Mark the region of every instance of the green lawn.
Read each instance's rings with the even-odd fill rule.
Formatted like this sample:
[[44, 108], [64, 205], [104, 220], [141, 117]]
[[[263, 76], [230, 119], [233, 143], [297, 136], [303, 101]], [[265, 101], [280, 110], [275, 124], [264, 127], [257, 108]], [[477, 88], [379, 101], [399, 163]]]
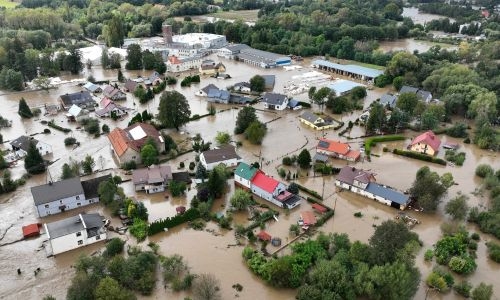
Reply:
[[352, 65], [353, 64], [361, 66], [375, 69], [380, 70], [384, 70], [385, 68], [385, 67], [372, 64], [365, 63], [354, 61], [352, 61]]
[[8, 0], [0, 0], [0, 7], [13, 8], [20, 4], [17, 2], [12, 1]]
[[209, 16], [211, 16], [223, 19], [241, 19], [245, 21], [256, 21], [258, 18], [258, 11], [260, 10], [241, 10], [239, 11], [217, 11], [219, 12], [209, 14]]

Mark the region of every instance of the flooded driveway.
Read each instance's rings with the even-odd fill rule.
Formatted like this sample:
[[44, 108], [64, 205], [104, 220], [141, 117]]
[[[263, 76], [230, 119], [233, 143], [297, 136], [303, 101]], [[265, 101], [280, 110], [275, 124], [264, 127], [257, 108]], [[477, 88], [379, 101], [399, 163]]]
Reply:
[[[196, 231], [182, 226], [148, 239], [160, 244], [160, 254], [167, 255], [177, 253], [183, 255], [194, 273], [212, 273], [220, 280], [223, 299], [233, 299], [238, 295], [239, 299], [294, 299], [294, 290], [279, 290], [268, 286], [248, 270], [241, 257], [242, 246], [235, 246], [234, 231], [219, 230], [215, 224], [210, 223], [206, 226], [210, 231]], [[106, 136], [94, 137], [78, 129], [76, 124], [67, 122], [63, 112], [53, 118], [57, 124], [74, 130], [66, 134], [52, 129], [49, 135], [35, 135], [52, 146], [54, 153], [50, 160], [58, 160], [49, 167], [49, 173], [32, 177], [17, 192], [0, 196], [0, 237], [4, 235], [0, 245], [21, 239], [21, 227], [32, 222], [49, 222], [73, 215], [79, 211], [72, 211], [40, 220], [36, 214], [29, 188], [59, 178], [62, 165], [71, 159], [82, 160], [89, 153], [96, 161], [96, 168], [127, 178], [117, 167], [110, 150]], [[66, 253], [47, 259], [40, 247], [46, 236], [0, 247], [0, 283], [0, 299], [40, 299], [46, 294], [52, 294], [58, 299], [64, 299], [74, 271], [71, 266], [80, 253], [91, 254], [103, 248], [101, 243]], [[498, 153], [479, 150], [473, 145], [462, 145], [460, 151], [467, 152], [464, 167], [445, 167], [432, 165], [382, 152], [383, 143], [371, 151], [381, 156], [355, 164], [359, 168], [369, 169], [376, 173], [378, 181], [402, 190], [410, 187], [419, 168], [426, 165], [439, 173], [451, 172], [458, 184], [450, 189], [447, 197], [452, 197], [459, 191], [470, 196], [470, 205], [486, 205], [486, 198], [476, 197], [471, 194], [479, 183], [474, 177], [475, 166], [480, 163], [490, 164], [496, 169], [500, 168]], [[320, 230], [327, 232], [348, 233], [352, 240], [368, 241], [376, 225], [395, 216], [397, 211], [381, 204], [347, 192], [336, 193], [333, 177], [313, 177], [312, 171], [306, 172], [292, 168], [291, 172], [298, 172], [303, 176], [297, 180], [302, 184], [324, 195], [326, 205], [336, 208], [336, 214]], [[263, 110], [262, 104], [257, 104], [259, 120], [266, 122], [276, 119], [268, 124], [268, 132], [261, 146], [250, 145], [239, 135], [232, 140], [244, 142], [237, 152], [248, 162], [263, 161], [263, 171], [279, 179], [278, 171], [283, 155], [298, 154], [303, 147], [313, 150], [321, 133], [313, 131], [298, 122], [301, 111], [272, 112]], [[13, 121], [13, 127], [0, 130], [6, 142], [24, 134], [35, 134], [47, 127], [39, 121], [53, 119], [45, 116], [30, 120], [21, 120], [17, 113], [18, 100], [23, 96], [31, 107], [40, 107], [47, 103], [56, 103], [58, 95], [82, 90], [75, 84], [67, 84], [48, 92], [27, 92], [0, 96], [1, 115]], [[240, 81], [246, 81], [255, 74], [277, 74], [275, 91], [279, 93], [292, 77], [312, 70], [306, 66], [299, 70], [285, 71], [281, 69], [266, 70], [254, 68], [239, 62], [223, 60], [231, 79], [202, 78], [202, 83], [184, 88], [174, 87], [184, 94], [190, 103], [192, 114], [206, 114], [208, 103], [193, 94], [210, 82], [222, 88]], [[188, 123], [180, 132], [167, 130], [177, 142], [200, 133], [205, 140], [213, 142], [218, 130], [232, 133], [239, 107], [216, 104], [218, 114]], [[187, 206], [196, 191], [193, 185], [185, 197], [165, 199], [164, 194], [151, 195], [135, 194], [130, 182], [122, 184], [126, 194], [144, 202], [149, 210], [150, 221], [175, 214], [175, 207], [182, 205]], [[410, 212], [423, 223], [414, 228], [425, 244], [416, 260], [424, 279], [432, 267], [423, 262], [423, 252], [440, 238], [440, 224], [444, 218], [442, 211], [434, 215]], [[493, 237], [481, 234], [478, 252], [478, 270], [468, 279], [475, 284], [481, 281], [492, 284], [500, 266], [489, 261], [484, 243]], [[285, 241], [289, 238], [288, 227], [298, 220], [301, 211], [310, 209], [308, 202], [288, 214], [280, 209], [279, 221], [269, 222], [264, 230]], [[124, 105], [139, 111], [148, 110], [156, 114], [160, 96], [148, 104], [141, 105], [129, 94]], [[160, 281], [153, 295], [142, 299], [180, 299], [187, 295], [166, 291]], [[214, 203], [213, 212], [226, 211], [234, 181], [228, 180], [228, 194]], [[95, 68], [90, 71], [97, 80], [116, 79], [116, 72]], [[189, 153], [168, 162], [176, 170], [182, 160], [187, 164], [195, 159], [195, 153]], [[62, 140], [71, 135], [81, 142], [81, 146], [74, 149], [65, 147]], [[386, 89], [369, 90], [364, 106], [380, 97]], [[98, 204], [79, 209], [88, 212], [96, 211], [109, 216], [108, 212]], [[118, 121], [100, 120], [112, 129], [117, 126], [126, 127], [128, 120]], [[234, 216], [235, 223], [244, 224], [248, 222], [246, 214], [237, 212]], [[24, 174], [23, 164], [19, 163], [12, 171], [14, 179]], [[399, 143], [387, 143], [387, 147], [403, 147], [415, 133], [409, 131], [407, 141]], [[327, 138], [344, 140], [335, 130], [324, 132]], [[344, 121], [355, 120], [360, 112], [336, 117]], [[422, 283], [415, 299], [424, 299], [425, 287]], [[350, 136], [355, 137], [362, 134], [363, 129], [355, 126]], [[231, 286], [237, 283], [243, 284], [243, 292], [236, 292]], [[346, 162], [337, 160], [332, 163], [337, 167], [345, 166]], [[354, 149], [358, 149], [359, 138], [350, 141]], [[352, 213], [362, 211], [363, 218], [355, 218]], [[294, 97], [301, 100], [307, 100], [307, 93]], [[500, 294], [500, 286], [494, 286], [494, 294]], [[33, 272], [39, 266], [42, 270], [36, 277]], [[444, 141], [462, 142], [443, 136]], [[429, 299], [441, 299], [431, 292]], [[133, 77], [140, 73], [134, 72], [124, 75]], [[453, 299], [452, 292], [442, 299]], [[23, 274], [17, 275], [16, 268], [21, 268]], [[112, 219], [112, 225], [118, 225], [118, 220]], [[269, 244], [268, 249], [273, 252], [274, 247]], [[146, 249], [147, 241], [141, 244]], [[469, 230], [477, 231], [472, 225]], [[8, 142], [1, 147], [8, 148]]]

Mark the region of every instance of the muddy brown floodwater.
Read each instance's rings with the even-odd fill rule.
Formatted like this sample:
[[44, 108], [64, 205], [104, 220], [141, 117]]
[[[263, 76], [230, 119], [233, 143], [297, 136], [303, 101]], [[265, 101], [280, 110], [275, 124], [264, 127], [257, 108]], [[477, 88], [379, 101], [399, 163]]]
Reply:
[[[49, 167], [47, 175], [33, 176], [17, 192], [0, 196], [0, 246], [0, 299], [40, 299], [48, 293], [59, 299], [64, 299], [74, 271], [72, 265], [80, 254], [91, 254], [102, 249], [103, 243], [68, 252], [49, 259], [41, 248], [46, 236], [5, 245], [21, 238], [21, 227], [32, 222], [49, 222], [73, 215], [78, 211], [72, 211], [42, 219], [37, 217], [29, 188], [60, 177], [61, 166], [72, 159], [81, 160], [89, 153], [96, 161], [96, 168], [128, 178], [116, 165], [105, 136], [95, 138], [76, 128], [76, 124], [67, 123], [62, 112], [54, 118], [56, 123], [74, 130], [67, 134], [54, 130], [48, 135], [38, 134], [37, 137], [52, 145], [54, 152], [50, 160], [58, 160]], [[167, 255], [178, 253], [184, 257], [194, 273], [212, 273], [220, 280], [223, 299], [291, 299], [295, 298], [295, 291], [269, 287], [247, 269], [241, 257], [242, 246], [235, 246], [234, 232], [220, 229], [210, 222], [206, 227], [211, 231], [197, 231], [181, 226], [149, 238], [160, 245], [160, 254]], [[382, 152], [383, 147], [402, 147], [416, 134], [410, 131], [405, 142], [380, 144], [371, 151], [379, 156], [370, 161], [359, 162], [355, 166], [375, 171], [378, 181], [402, 190], [409, 188], [419, 168], [426, 165], [439, 173], [451, 172], [458, 184], [450, 189], [446, 200], [460, 192], [470, 196], [469, 205], [487, 206], [487, 198], [471, 195], [480, 182], [474, 177], [475, 165], [485, 163], [500, 169], [498, 153], [480, 150], [473, 145], [462, 145], [460, 151], [467, 152], [464, 167], [436, 166]], [[348, 233], [351, 239], [367, 242], [374, 230], [373, 226], [392, 218], [397, 214], [396, 210], [347, 192], [335, 193], [333, 177], [316, 177], [301, 171], [300, 183], [324, 195], [326, 205], [337, 208], [335, 216], [320, 229], [325, 232]], [[265, 122], [278, 119], [268, 124], [268, 131], [262, 146], [249, 145], [240, 135], [232, 138], [243, 143], [237, 152], [248, 162], [263, 160], [263, 170], [276, 178], [280, 177], [276, 171], [284, 155], [298, 154], [302, 147], [314, 149], [316, 139], [322, 135], [301, 125], [297, 118], [301, 111], [270, 112], [258, 110], [259, 119]], [[18, 100], [23, 96], [31, 107], [40, 107], [47, 103], [56, 103], [58, 95], [81, 90], [75, 83], [68, 83], [48, 92], [29, 92], [0, 95], [0, 115], [13, 121], [13, 127], [0, 130], [6, 142], [24, 134], [36, 134], [47, 128], [39, 122], [50, 118], [43, 116], [39, 119], [21, 120], [17, 113]], [[291, 77], [311, 70], [307, 65], [304, 69], [290, 71], [257, 69], [238, 62], [223, 60], [232, 79], [202, 78], [202, 83], [188, 88], [174, 87], [185, 95], [191, 106], [192, 114], [206, 114], [208, 105], [205, 100], [193, 94], [210, 82], [222, 88], [240, 81], [246, 81], [255, 74], [277, 74], [275, 92], [281, 92]], [[207, 141], [213, 142], [218, 131], [232, 132], [239, 108], [217, 104], [217, 115], [190, 122], [178, 132], [167, 130], [177, 142], [199, 133]], [[153, 195], [135, 194], [131, 182], [121, 184], [127, 194], [144, 202], [149, 211], [150, 221], [174, 215], [176, 206], [187, 205], [196, 191], [193, 184], [185, 197], [164, 199], [163, 194]], [[416, 259], [424, 279], [433, 267], [423, 261], [423, 252], [441, 238], [440, 225], [445, 218], [441, 207], [438, 213], [431, 215], [414, 212], [409, 213], [423, 221], [415, 229], [425, 244]], [[500, 295], [500, 286], [496, 284], [499, 267], [487, 258], [485, 242], [494, 238], [481, 233], [477, 260], [478, 270], [467, 279], [476, 284], [482, 281], [494, 285], [494, 295]], [[301, 211], [310, 209], [309, 203], [302, 203], [300, 207], [288, 213], [280, 209], [279, 221], [273, 221], [266, 225], [266, 230], [273, 236], [279, 236], [285, 241], [290, 238], [288, 231], [290, 224], [297, 221]], [[153, 295], [139, 299], [180, 299], [189, 295], [165, 289], [159, 279]], [[156, 113], [159, 100], [158, 96], [148, 104], [141, 105], [130, 94], [124, 105], [139, 111], [146, 109]], [[228, 180], [228, 194], [214, 203], [213, 212], [226, 212], [233, 189], [233, 180]], [[97, 80], [116, 79], [116, 72], [95, 67], [84, 75], [91, 73]], [[196, 154], [188, 153], [169, 162], [173, 169], [177, 169], [180, 161], [193, 162]], [[385, 93], [385, 89], [368, 90], [365, 107]], [[74, 136], [82, 145], [76, 148], [65, 147], [63, 141], [66, 136]], [[78, 210], [87, 212], [96, 211], [109, 216], [109, 212], [97, 204]], [[234, 213], [234, 224], [248, 224], [246, 213]], [[116, 126], [125, 127], [128, 120], [119, 121], [101, 120], [112, 128]], [[14, 179], [24, 174], [23, 163], [12, 168]], [[428, 299], [454, 299], [453, 292], [443, 296], [430, 293]], [[360, 112], [335, 117], [344, 121], [355, 120]], [[324, 132], [327, 138], [344, 140], [334, 130]], [[355, 126], [350, 134], [351, 138], [362, 135], [364, 130]], [[422, 283], [415, 299], [424, 299], [426, 290]], [[243, 291], [237, 293], [231, 286], [237, 283], [243, 284]], [[352, 139], [352, 147], [358, 150], [360, 139]], [[337, 160], [332, 163], [339, 168], [347, 163]], [[364, 218], [355, 218], [352, 213], [361, 211]], [[308, 95], [302, 94], [294, 97], [305, 101]], [[139, 72], [126, 72], [125, 76], [134, 77]], [[39, 266], [42, 270], [36, 277], [33, 272]], [[443, 136], [444, 141], [462, 142]], [[135, 244], [134, 240], [126, 235], [129, 244]], [[469, 230], [479, 232], [474, 226], [468, 226]], [[119, 221], [112, 218], [112, 225], [118, 225]], [[23, 271], [21, 275], [16, 274], [17, 267]], [[268, 245], [268, 251], [274, 251], [275, 247]], [[146, 249], [148, 240], [140, 245]], [[76, 77], [67, 76], [63, 79], [71, 79]], [[255, 108], [263, 109], [262, 103]], [[9, 147], [7, 142], [1, 148]]]

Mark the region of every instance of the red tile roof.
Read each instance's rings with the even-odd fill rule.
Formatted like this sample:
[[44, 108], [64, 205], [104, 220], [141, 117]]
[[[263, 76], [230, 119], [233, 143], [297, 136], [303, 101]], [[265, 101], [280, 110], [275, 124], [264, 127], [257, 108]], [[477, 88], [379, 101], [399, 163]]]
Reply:
[[[348, 144], [330, 140], [326, 139], [320, 139], [318, 145], [318, 149], [323, 149], [330, 152], [338, 153], [342, 155], [346, 155], [349, 152], [350, 148]], [[328, 147], [323, 147], [321, 146], [322, 142], [328, 143]]]
[[119, 128], [116, 128], [108, 134], [108, 138], [117, 156], [122, 156], [126, 151], [129, 147], [128, 140], [126, 133], [123, 129]]
[[305, 211], [301, 212], [301, 217], [303, 221], [305, 226], [314, 225], [317, 223], [316, 218], [313, 212], [311, 211]]
[[261, 171], [258, 171], [251, 181], [253, 186], [254, 185], [270, 193], [273, 193], [279, 183], [278, 181], [266, 175]]
[[313, 203], [312, 206], [312, 208], [321, 213], [323, 213], [327, 211], [327, 208], [319, 204], [315, 203]]
[[40, 230], [41, 224], [36, 223], [25, 226], [23, 226], [22, 229], [24, 238], [33, 237], [40, 235]]
[[258, 239], [265, 241], [270, 241], [272, 237], [271, 236], [271, 235], [264, 231], [262, 231], [257, 234]]
[[351, 150], [344, 156], [352, 158], [356, 161], [358, 160], [361, 155], [360, 151], [355, 150]]
[[106, 108], [110, 103], [112, 103], [114, 102], [110, 99], [106, 97], [104, 97], [100, 102], [100, 104], [102, 108]]
[[[134, 150], [138, 152], [150, 137], [155, 141], [157, 145], [161, 145], [162, 143], [159, 132], [152, 125], [145, 123], [136, 123], [124, 129], [116, 128], [109, 134], [108, 133], [108, 138], [115, 152], [118, 156], [122, 156], [128, 148], [132, 148]], [[131, 137], [130, 131], [137, 127], [141, 127], [146, 135], [142, 138], [135, 140]]]
[[412, 146], [416, 144], [422, 143], [427, 145], [433, 149], [434, 151], [438, 151], [441, 143], [440, 139], [431, 131], [428, 131], [418, 136], [413, 139], [410, 145]]

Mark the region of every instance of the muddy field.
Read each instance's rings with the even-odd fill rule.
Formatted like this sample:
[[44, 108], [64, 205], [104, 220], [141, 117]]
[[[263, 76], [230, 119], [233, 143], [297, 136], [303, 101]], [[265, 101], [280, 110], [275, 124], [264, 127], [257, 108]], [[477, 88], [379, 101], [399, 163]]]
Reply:
[[[239, 299], [294, 299], [295, 293], [291, 290], [278, 290], [267, 286], [247, 269], [241, 257], [242, 247], [227, 246], [235, 244], [234, 231], [219, 230], [215, 224], [207, 224], [209, 231], [196, 231], [182, 226], [148, 239], [160, 244], [160, 254], [167, 255], [178, 253], [185, 258], [194, 273], [212, 273], [220, 280], [223, 299], [232, 299], [238, 295]], [[16, 192], [0, 196], [0, 245], [21, 239], [21, 226], [34, 222], [49, 222], [76, 214], [76, 210], [40, 220], [36, 214], [29, 188], [59, 178], [62, 165], [71, 159], [82, 160], [88, 153], [94, 157], [97, 169], [127, 178], [113, 160], [106, 136], [95, 138], [76, 128], [77, 124], [67, 122], [64, 114], [60, 113], [55, 119], [57, 124], [74, 130], [67, 134], [54, 130], [48, 135], [39, 134], [35, 136], [52, 145], [54, 153], [50, 159], [57, 161], [50, 166], [47, 174], [35, 176]], [[63, 300], [73, 272], [71, 266], [81, 253], [91, 254], [103, 248], [101, 243], [49, 258], [39, 249], [46, 236], [0, 247], [0, 283], [0, 299], [39, 299], [46, 294], [51, 294]], [[302, 184], [324, 195], [326, 205], [337, 208], [335, 216], [320, 229], [326, 232], [348, 233], [352, 240], [367, 241], [374, 231], [373, 225], [395, 217], [397, 210], [347, 192], [335, 193], [334, 177], [313, 177], [311, 172], [298, 180]], [[262, 146], [250, 145], [239, 136], [232, 138], [243, 142], [237, 153], [251, 163], [262, 158], [264, 171], [277, 178], [282, 156], [286, 154], [297, 154], [304, 147], [312, 150], [316, 145], [316, 139], [322, 135], [301, 125], [297, 118], [301, 111], [271, 112], [258, 110], [258, 117], [265, 122], [280, 118], [268, 124], [268, 131]], [[47, 103], [56, 103], [58, 95], [81, 90], [77, 84], [69, 83], [48, 92], [29, 92], [0, 95], [0, 115], [13, 121], [13, 127], [1, 130], [5, 142], [24, 134], [35, 134], [47, 127], [39, 122], [53, 118], [44, 116], [38, 119], [21, 120], [17, 113], [18, 100], [23, 96], [31, 107], [40, 107]], [[383, 147], [403, 147], [417, 133], [409, 132], [407, 141], [379, 145], [371, 151], [381, 156], [355, 165], [376, 172], [378, 181], [402, 190], [409, 188], [414, 180], [416, 171], [426, 163], [381, 152]], [[190, 103], [192, 114], [207, 114], [207, 102], [193, 94], [210, 82], [222, 88], [240, 81], [246, 81], [255, 74], [277, 74], [275, 91], [280, 92], [293, 75], [311, 71], [308, 67], [293, 71], [257, 69], [241, 63], [223, 60], [232, 79], [202, 78], [201, 84], [186, 88], [174, 87], [184, 94]], [[467, 152], [464, 167], [445, 167], [428, 164], [431, 169], [440, 173], [451, 172], [458, 184], [450, 189], [447, 199], [460, 192], [470, 195], [470, 205], [486, 205], [487, 198], [471, 195], [480, 182], [474, 176], [475, 165], [485, 163], [500, 169], [498, 153], [478, 150], [472, 145], [461, 145], [460, 151]], [[239, 107], [216, 105], [218, 114], [188, 123], [180, 132], [168, 131], [177, 142], [199, 133], [206, 141], [213, 141], [218, 131], [233, 131]], [[127, 194], [144, 202], [149, 210], [150, 220], [174, 215], [176, 206], [187, 205], [196, 191], [194, 187], [183, 197], [165, 199], [163, 194], [149, 195], [134, 193], [132, 183], [121, 184]], [[423, 222], [414, 229], [425, 243], [416, 260], [424, 279], [432, 267], [423, 261], [423, 252], [441, 237], [439, 225], [445, 218], [441, 212], [434, 215], [409, 212]], [[478, 269], [469, 279], [474, 285], [480, 282], [495, 283], [500, 266], [487, 259], [485, 243], [491, 236], [481, 234], [478, 252]], [[280, 236], [284, 242], [289, 238], [288, 227], [298, 220], [301, 211], [310, 209], [307, 202], [287, 214], [282, 210], [278, 221], [269, 222], [266, 229], [272, 236]], [[153, 296], [139, 299], [182, 299], [186, 294], [172, 293], [159, 282]], [[139, 111], [146, 109], [157, 112], [158, 98], [146, 105], [141, 105], [129, 95], [124, 105]], [[212, 211], [226, 211], [234, 182], [229, 179], [227, 196], [216, 201]], [[116, 79], [116, 72], [95, 68], [84, 75], [92, 73], [97, 80]], [[194, 154], [190, 153], [168, 162], [175, 171], [180, 163], [194, 161]], [[368, 91], [365, 108], [387, 90], [375, 89]], [[74, 136], [82, 145], [76, 148], [65, 147], [63, 141], [66, 136]], [[120, 121], [100, 120], [111, 127], [126, 127], [128, 119]], [[234, 214], [234, 224], [246, 224], [248, 216], [244, 213]], [[22, 162], [12, 169], [14, 179], [25, 173]], [[80, 209], [80, 211], [97, 211], [109, 215], [99, 204]], [[344, 121], [355, 120], [360, 112], [335, 117]], [[428, 299], [454, 299], [453, 292], [442, 297], [431, 292]], [[424, 299], [426, 286], [422, 284], [415, 299]], [[350, 135], [355, 138], [363, 133], [362, 128], [354, 127]], [[238, 293], [230, 287], [237, 282], [244, 286], [243, 291]], [[340, 139], [336, 131], [325, 132], [327, 138]], [[352, 139], [352, 147], [357, 150], [359, 139]], [[336, 167], [346, 165], [344, 161], [333, 161]], [[352, 213], [360, 211], [363, 218], [355, 218]], [[304, 101], [308, 96], [304, 94], [294, 97]], [[38, 267], [43, 270], [36, 276], [32, 272]], [[495, 285], [495, 295], [500, 295], [500, 286]], [[133, 78], [140, 73], [127, 73], [124, 75]], [[444, 141], [461, 141], [442, 136]], [[16, 268], [21, 268], [23, 273], [18, 277]], [[112, 219], [112, 225], [118, 225], [118, 219]], [[134, 239], [127, 237], [129, 243], [134, 244]], [[268, 251], [277, 249], [269, 244]], [[257, 103], [256, 108], [263, 109], [262, 105]], [[9, 148], [7, 142], [1, 148]], [[147, 241], [141, 244], [146, 248]]]

